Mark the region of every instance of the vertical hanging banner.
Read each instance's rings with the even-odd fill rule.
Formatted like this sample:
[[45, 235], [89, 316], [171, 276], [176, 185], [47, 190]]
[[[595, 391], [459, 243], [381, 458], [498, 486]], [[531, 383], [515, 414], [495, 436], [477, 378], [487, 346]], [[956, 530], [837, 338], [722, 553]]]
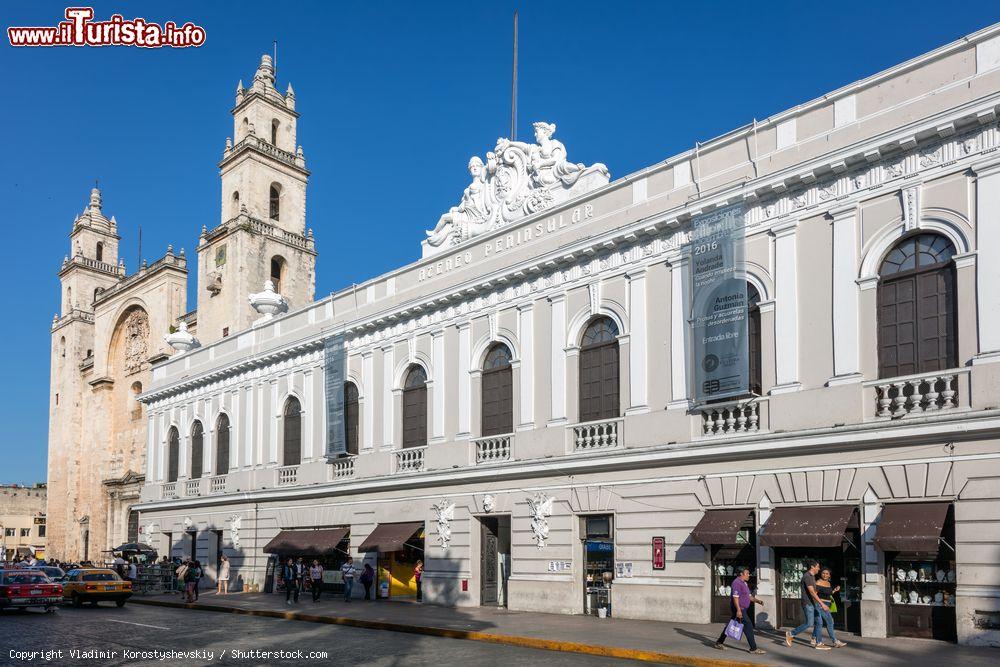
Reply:
[[692, 237], [689, 249], [691, 260], [693, 355], [694, 399], [699, 402], [748, 394], [749, 383], [749, 353], [746, 282], [743, 273], [745, 233], [743, 205], [735, 204], [692, 218]]
[[325, 458], [332, 459], [347, 455], [346, 446], [344, 403], [344, 386], [346, 379], [346, 354], [344, 336], [339, 334], [324, 340], [324, 365], [327, 426]]

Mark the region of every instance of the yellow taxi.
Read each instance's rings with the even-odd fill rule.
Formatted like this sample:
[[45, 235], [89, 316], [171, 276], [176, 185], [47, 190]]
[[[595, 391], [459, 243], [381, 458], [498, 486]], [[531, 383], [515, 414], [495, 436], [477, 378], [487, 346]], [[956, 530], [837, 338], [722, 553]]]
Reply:
[[110, 569], [94, 568], [80, 568], [69, 570], [58, 582], [62, 584], [64, 600], [71, 601], [74, 607], [80, 607], [84, 602], [88, 602], [95, 606], [102, 601], [114, 601], [118, 607], [123, 607], [133, 594], [131, 582], [124, 580], [114, 571]]

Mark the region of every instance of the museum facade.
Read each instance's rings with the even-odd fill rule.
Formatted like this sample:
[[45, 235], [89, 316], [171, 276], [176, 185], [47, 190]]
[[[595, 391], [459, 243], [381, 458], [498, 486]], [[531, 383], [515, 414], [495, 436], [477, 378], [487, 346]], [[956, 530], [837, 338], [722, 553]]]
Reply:
[[[533, 144], [506, 140], [469, 164], [471, 184], [423, 241], [423, 259], [319, 300], [284, 310], [279, 284], [249, 296], [261, 316], [210, 343], [183, 332], [172, 340], [180, 353], [155, 363], [143, 393], [147, 436], [138, 532], [162, 553], [194, 556], [213, 569], [224, 552], [242, 586], [280, 589], [274, 559], [300, 554], [336, 565], [347, 553], [378, 568], [380, 598], [414, 595], [413, 567], [422, 559], [424, 601], [452, 605], [501, 605], [520, 610], [700, 622], [726, 618], [732, 576], [741, 564], [752, 566], [764, 625], [796, 625], [801, 616], [797, 583], [803, 558], [820, 559], [843, 589], [835, 621], [867, 636], [917, 636], [1000, 645], [1000, 89], [1000, 27], [995, 26], [614, 181], [603, 165], [571, 164], [552, 124], [536, 123]], [[691, 317], [691, 225], [700, 216], [738, 203], [744, 211], [749, 373], [748, 392], [729, 401], [695, 402]], [[331, 371], [331, 340], [345, 359], [343, 371]]]

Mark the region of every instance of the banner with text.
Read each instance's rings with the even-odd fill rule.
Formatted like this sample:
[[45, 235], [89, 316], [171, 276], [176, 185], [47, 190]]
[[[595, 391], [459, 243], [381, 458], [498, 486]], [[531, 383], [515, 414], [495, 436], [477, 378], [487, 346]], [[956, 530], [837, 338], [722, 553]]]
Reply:
[[744, 395], [749, 391], [749, 362], [746, 282], [743, 273], [745, 233], [743, 205], [735, 204], [692, 218], [691, 260], [693, 355], [694, 399], [699, 402]]
[[327, 426], [325, 457], [330, 459], [346, 456], [346, 442], [344, 408], [344, 386], [346, 379], [346, 355], [344, 335], [334, 335], [324, 340], [324, 359]]

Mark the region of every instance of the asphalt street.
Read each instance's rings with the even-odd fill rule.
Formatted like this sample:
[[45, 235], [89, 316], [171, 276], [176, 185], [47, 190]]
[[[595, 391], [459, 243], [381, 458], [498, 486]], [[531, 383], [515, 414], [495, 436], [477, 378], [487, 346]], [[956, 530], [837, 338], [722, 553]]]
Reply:
[[[558, 666], [638, 665], [628, 661], [459, 640], [284, 620], [189, 610], [127, 605], [121, 609], [104, 603], [98, 607], [61, 608], [55, 613], [5, 611], [0, 614], [0, 665], [196, 665], [219, 664], [260, 665], [353, 665], [446, 667], [451, 665]], [[177, 652], [165, 659], [152, 651]], [[35, 652], [56, 652], [46, 656]]]

